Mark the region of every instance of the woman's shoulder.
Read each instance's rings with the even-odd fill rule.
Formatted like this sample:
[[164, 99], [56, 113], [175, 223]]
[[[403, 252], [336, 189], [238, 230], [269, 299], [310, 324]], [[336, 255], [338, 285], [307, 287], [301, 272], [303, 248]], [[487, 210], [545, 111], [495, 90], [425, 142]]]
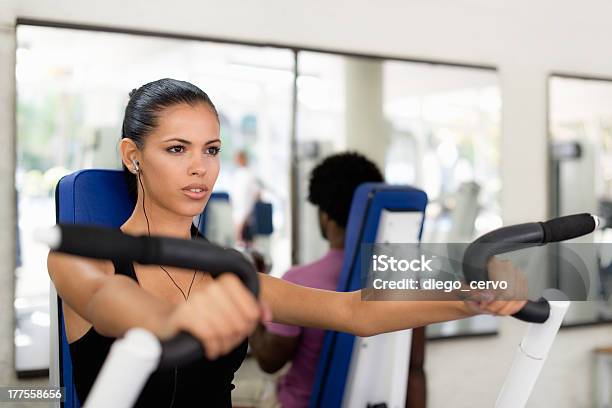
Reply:
[[74, 271], [75, 269], [84, 270], [110, 275], [114, 274], [114, 265], [112, 261], [108, 260], [89, 258], [73, 255], [58, 252], [50, 251], [47, 260], [48, 269], [51, 274], [63, 271]]

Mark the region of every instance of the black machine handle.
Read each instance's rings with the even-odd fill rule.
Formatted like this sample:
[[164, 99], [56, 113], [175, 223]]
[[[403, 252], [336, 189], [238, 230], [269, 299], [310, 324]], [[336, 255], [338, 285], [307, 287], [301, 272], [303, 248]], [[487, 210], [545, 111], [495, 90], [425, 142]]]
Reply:
[[[556, 218], [545, 222], [536, 222], [520, 224], [499, 228], [480, 237], [469, 245], [463, 256], [463, 272], [468, 283], [474, 281], [485, 281], [489, 279], [487, 267], [488, 262], [493, 256], [529, 247], [539, 246], [554, 242], [558, 242], [578, 237], [592, 232], [598, 225], [598, 219], [590, 214], [583, 213]], [[544, 323], [550, 315], [550, 305], [545, 299], [541, 298], [536, 302], [528, 300], [525, 306], [512, 316], [527, 322]]]
[[[59, 252], [99, 259], [115, 259], [126, 262], [136, 262], [142, 264], [153, 264], [208, 271], [214, 278], [225, 272], [235, 273], [256, 298], [259, 293], [259, 279], [254, 267], [241, 253], [233, 249], [227, 249], [203, 240], [188, 240], [176, 238], [156, 236], [134, 236], [126, 234], [115, 228], [69, 224], [57, 224], [52, 239], [48, 240], [52, 249]], [[201, 342], [187, 332], [181, 332], [173, 338], [162, 342], [162, 352], [158, 367], [163, 369], [187, 364], [204, 356], [204, 351]]]

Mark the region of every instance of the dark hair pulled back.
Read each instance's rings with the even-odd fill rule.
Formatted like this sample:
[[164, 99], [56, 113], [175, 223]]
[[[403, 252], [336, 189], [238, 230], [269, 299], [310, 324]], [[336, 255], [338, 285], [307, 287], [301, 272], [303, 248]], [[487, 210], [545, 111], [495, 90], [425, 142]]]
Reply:
[[[180, 104], [186, 104], [193, 106], [203, 103], [209, 106], [219, 121], [217, 110], [208, 95], [198, 87], [188, 82], [169, 78], [165, 78], [147, 83], [129, 93], [130, 98], [125, 110], [121, 137], [132, 139], [140, 150], [144, 147], [145, 139], [158, 125], [158, 120], [162, 111], [167, 108]], [[137, 178], [124, 164], [123, 169], [129, 193], [133, 199], [137, 197]]]

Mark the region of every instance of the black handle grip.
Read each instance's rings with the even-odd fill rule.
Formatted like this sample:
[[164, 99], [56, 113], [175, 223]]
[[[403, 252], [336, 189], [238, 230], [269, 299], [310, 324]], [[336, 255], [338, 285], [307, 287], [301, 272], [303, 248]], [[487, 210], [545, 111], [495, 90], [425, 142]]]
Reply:
[[538, 246], [543, 244], [544, 231], [541, 224], [536, 222], [503, 227], [490, 232], [480, 237], [469, 245], [466, 250], [463, 257], [463, 269], [464, 275], [468, 283], [472, 281], [483, 281], [488, 280], [488, 275], [487, 264], [490, 258], [498, 254], [505, 253], [529, 247]]
[[550, 315], [550, 305], [546, 299], [541, 298], [537, 301], [528, 301], [523, 308], [511, 316], [526, 322], [539, 323], [545, 323], [548, 319]]
[[250, 291], [257, 297], [259, 293], [259, 283], [257, 275], [252, 264], [239, 252], [233, 249], [227, 249], [203, 240], [188, 240], [169, 237], [151, 236], [133, 236], [123, 233], [118, 229], [102, 227], [68, 224], [59, 224], [61, 239], [59, 246], [54, 250], [76, 255], [100, 259], [115, 259], [126, 262], [137, 262], [141, 264], [155, 264], [190, 269], [205, 270], [215, 277], [225, 272], [235, 273]]
[[[482, 236], [469, 245], [464, 254], [463, 261], [463, 267], [464, 275], [468, 283], [472, 281], [485, 281], [489, 279], [487, 265], [491, 257], [498, 254], [505, 253], [529, 247], [543, 245], [550, 242], [556, 242], [574, 238], [590, 233], [598, 226], [594, 217], [587, 213], [582, 213], [553, 219], [546, 222], [538, 222], [519, 224], [500, 228]], [[550, 315], [550, 304], [542, 298], [536, 302], [528, 300], [525, 306], [512, 316], [527, 322], [544, 323]]]
[[164, 370], [172, 368], [176, 366], [184, 366], [203, 357], [205, 353], [204, 347], [200, 341], [188, 332], [182, 331], [171, 339], [161, 341], [162, 351], [158, 365], [159, 369]]
[[[235, 273], [256, 298], [259, 293], [259, 284], [258, 275], [253, 265], [239, 252], [233, 249], [227, 249], [203, 240], [189, 240], [167, 237], [153, 237], [141, 236], [137, 237], [122, 233], [119, 229], [71, 224], [59, 224], [61, 239], [56, 251], [82, 256], [100, 259], [115, 259], [127, 262], [137, 262], [143, 264], [155, 264], [208, 271], [214, 278], [225, 272]], [[187, 364], [204, 356], [203, 344], [188, 332], [181, 332], [173, 338], [161, 342], [162, 348], [159, 365], [160, 370]]]
[[[505, 253], [529, 247], [542, 245], [543, 229], [540, 223], [525, 223], [501, 228], [484, 235], [469, 245], [463, 256], [463, 271], [467, 282], [489, 280], [487, 264], [492, 257], [498, 254]], [[546, 300], [535, 302], [528, 300], [524, 307], [512, 316], [525, 322], [544, 323], [550, 315], [550, 306]]]
[[571, 239], [585, 235], [593, 231], [597, 225], [595, 218], [591, 214], [585, 213], [578, 214], [560, 217], [542, 223], [545, 234], [545, 242], [558, 242]]

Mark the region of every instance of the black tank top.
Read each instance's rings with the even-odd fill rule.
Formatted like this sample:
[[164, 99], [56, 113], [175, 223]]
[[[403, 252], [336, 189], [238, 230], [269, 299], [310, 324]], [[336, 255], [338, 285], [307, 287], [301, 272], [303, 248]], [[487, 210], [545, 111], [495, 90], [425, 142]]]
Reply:
[[[134, 407], [226, 407], [231, 408], [231, 390], [235, 387], [232, 383], [234, 373], [240, 366], [245, 357], [247, 349], [247, 339], [226, 355], [212, 361], [203, 358], [189, 365], [176, 368], [175, 370], [155, 371], [151, 376], [142, 391]], [[71, 354], [75, 387], [81, 404], [85, 401], [115, 338], [101, 336], [92, 326], [86, 334], [69, 345]], [[116, 274], [126, 275], [138, 282], [132, 263], [124, 263], [113, 260]], [[198, 232], [192, 224], [192, 235]]]

